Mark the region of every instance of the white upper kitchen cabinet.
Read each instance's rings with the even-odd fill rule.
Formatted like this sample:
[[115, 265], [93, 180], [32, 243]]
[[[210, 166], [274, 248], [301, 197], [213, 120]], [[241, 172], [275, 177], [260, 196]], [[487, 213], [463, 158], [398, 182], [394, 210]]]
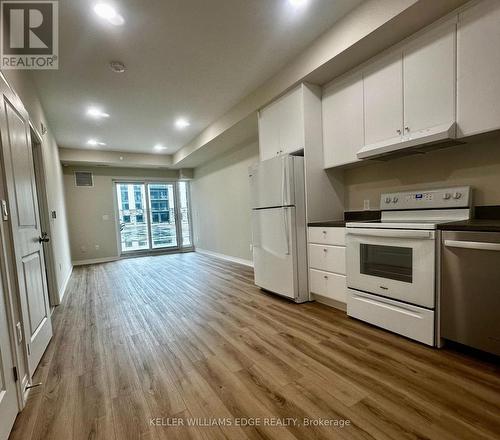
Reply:
[[399, 50], [388, 55], [367, 66], [364, 72], [364, 141], [366, 146], [381, 144], [391, 144], [401, 142], [402, 138], [403, 122], [403, 70], [402, 52]]
[[455, 107], [456, 97], [456, 18], [431, 27], [382, 57], [368, 64], [364, 71], [364, 103], [365, 143], [359, 157], [367, 158], [390, 153], [399, 152], [427, 143], [441, 141], [455, 137], [456, 115]]
[[457, 111], [458, 137], [463, 137], [500, 129], [500, 0], [484, 0], [459, 13], [457, 47]]
[[456, 90], [456, 20], [452, 20], [424, 33], [403, 48], [404, 124], [404, 135], [414, 139], [426, 136], [432, 132], [445, 130], [454, 125], [456, 119], [455, 112]]
[[265, 108], [259, 112], [258, 124], [259, 130], [259, 137], [260, 159], [263, 160], [269, 159], [276, 156], [280, 149], [279, 128], [279, 108], [276, 104]]
[[303, 84], [289, 92], [263, 109], [259, 113], [259, 137], [260, 159], [265, 160], [284, 154], [292, 153], [300, 150], [304, 148], [305, 141], [304, 124], [304, 109]]
[[324, 167], [329, 168], [350, 164], [359, 161], [356, 155], [364, 144], [363, 87], [363, 78], [361, 72], [356, 72], [333, 82], [323, 90], [322, 106]]

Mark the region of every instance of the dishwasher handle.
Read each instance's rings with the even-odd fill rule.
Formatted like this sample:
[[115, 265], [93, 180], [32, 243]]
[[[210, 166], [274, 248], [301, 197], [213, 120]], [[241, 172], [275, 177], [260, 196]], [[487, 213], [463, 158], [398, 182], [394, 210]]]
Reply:
[[471, 241], [448, 240], [444, 240], [444, 244], [446, 247], [457, 248], [470, 249], [479, 250], [496, 251], [500, 251], [500, 243], [479, 242]]

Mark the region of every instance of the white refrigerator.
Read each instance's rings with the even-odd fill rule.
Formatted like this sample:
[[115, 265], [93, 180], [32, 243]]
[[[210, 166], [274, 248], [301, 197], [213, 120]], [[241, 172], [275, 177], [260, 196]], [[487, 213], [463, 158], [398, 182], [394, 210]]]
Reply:
[[286, 155], [260, 162], [249, 168], [252, 214], [253, 258], [254, 262], [255, 284], [265, 290], [291, 299], [299, 303], [309, 300], [307, 273], [307, 253], [304, 166], [304, 157]]

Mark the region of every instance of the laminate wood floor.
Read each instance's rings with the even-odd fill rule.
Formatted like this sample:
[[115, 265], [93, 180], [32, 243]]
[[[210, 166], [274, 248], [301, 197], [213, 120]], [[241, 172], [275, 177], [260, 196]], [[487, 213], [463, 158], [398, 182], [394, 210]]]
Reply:
[[44, 385], [32, 390], [26, 409], [18, 416], [11, 438], [24, 440], [47, 439], [230, 439], [473, 439], [500, 438], [500, 377], [498, 366], [449, 350], [432, 349], [348, 318], [341, 312], [316, 303], [296, 305], [262, 292], [253, 285], [253, 271], [249, 268], [191, 253], [123, 260], [111, 263], [75, 268], [64, 302], [54, 313], [54, 337], [34, 378]]

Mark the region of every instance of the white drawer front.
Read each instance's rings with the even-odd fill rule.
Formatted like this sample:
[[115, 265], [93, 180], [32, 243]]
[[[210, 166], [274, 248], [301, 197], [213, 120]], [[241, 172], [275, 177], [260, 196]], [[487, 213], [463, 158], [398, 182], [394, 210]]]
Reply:
[[310, 288], [311, 292], [340, 302], [346, 303], [347, 288], [345, 276], [312, 269], [310, 271]]
[[345, 228], [341, 227], [308, 227], [308, 240], [310, 243], [325, 244], [330, 245], [345, 246]]
[[309, 244], [309, 264], [311, 268], [335, 273], [345, 275], [346, 273], [346, 248], [341, 246], [320, 245], [314, 244]]
[[434, 345], [434, 311], [395, 301], [385, 298], [357, 291], [352, 289], [347, 289], [347, 315], [383, 328], [429, 345]]

